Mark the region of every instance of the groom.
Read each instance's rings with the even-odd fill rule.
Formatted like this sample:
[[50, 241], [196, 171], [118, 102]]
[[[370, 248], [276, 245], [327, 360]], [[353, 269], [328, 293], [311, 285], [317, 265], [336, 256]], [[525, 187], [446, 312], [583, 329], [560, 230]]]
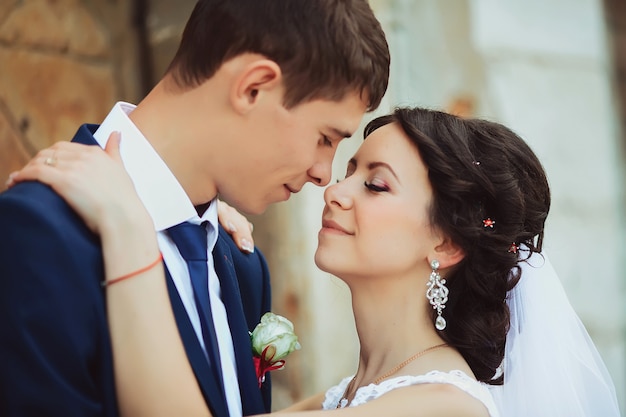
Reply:
[[[377, 108], [388, 84], [389, 55], [383, 32], [365, 0], [199, 0], [188, 21], [177, 53], [162, 81], [136, 106], [118, 102], [101, 125], [81, 125], [73, 141], [103, 146], [112, 131], [122, 132], [122, 158], [140, 196], [153, 219], [167, 268], [171, 300], [188, 356], [212, 415], [220, 417], [255, 414], [269, 411], [269, 389], [256, 385], [248, 332], [269, 308], [269, 277], [261, 254], [242, 255], [218, 229], [215, 201], [217, 195], [245, 213], [262, 213], [270, 203], [286, 200], [309, 182], [322, 186], [329, 183], [332, 159], [339, 142], [356, 130], [365, 111]], [[0, 416], [118, 416], [104, 297], [102, 255], [99, 241], [53, 190], [37, 182], [18, 184], [0, 197]], [[185, 222], [205, 225], [210, 250], [213, 244], [213, 259], [208, 259], [209, 294], [193, 294], [189, 269], [167, 229]], [[196, 297], [208, 297], [216, 336], [212, 342], [197, 311]], [[49, 155], [48, 163], [55, 164], [55, 155]]]

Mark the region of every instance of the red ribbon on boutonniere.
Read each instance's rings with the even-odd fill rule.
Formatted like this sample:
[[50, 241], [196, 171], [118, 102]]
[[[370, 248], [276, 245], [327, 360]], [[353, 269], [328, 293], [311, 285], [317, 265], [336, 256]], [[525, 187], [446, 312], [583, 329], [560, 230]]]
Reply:
[[283, 369], [285, 365], [285, 357], [295, 350], [301, 349], [297, 337], [294, 332], [293, 324], [287, 319], [281, 316], [268, 312], [263, 315], [260, 322], [250, 334], [251, 338], [254, 364], [258, 381], [260, 388], [265, 379], [265, 374], [270, 371]]
[[283, 369], [285, 365], [285, 360], [283, 359], [276, 361], [272, 361], [273, 357], [274, 359], [276, 348], [272, 345], [268, 345], [270, 346], [266, 346], [262, 353], [261, 357], [257, 356], [253, 357], [256, 373], [259, 385], [259, 389], [265, 380], [265, 374], [270, 371]]

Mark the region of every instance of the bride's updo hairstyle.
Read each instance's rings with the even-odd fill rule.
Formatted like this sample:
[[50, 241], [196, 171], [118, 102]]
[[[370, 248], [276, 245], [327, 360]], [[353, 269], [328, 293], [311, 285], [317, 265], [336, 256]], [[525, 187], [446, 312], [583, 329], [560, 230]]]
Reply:
[[[507, 291], [513, 288], [520, 279], [519, 260], [541, 250], [545, 221], [550, 207], [550, 192], [544, 169], [535, 154], [523, 140], [509, 129], [499, 124], [483, 120], [462, 118], [442, 112], [419, 108], [399, 108], [392, 114], [374, 119], [365, 128], [365, 138], [379, 127], [396, 122], [416, 146], [427, 169], [433, 192], [433, 199], [430, 209], [431, 225], [461, 247], [465, 254], [464, 259], [445, 276], [449, 290], [449, 299], [443, 312], [448, 325], [440, 334], [444, 340], [458, 349], [470, 366], [478, 380], [491, 384], [502, 384], [502, 377], [497, 377], [497, 370], [504, 356], [506, 336], [509, 325], [509, 311], [506, 303]], [[433, 324], [436, 315], [433, 309]]]

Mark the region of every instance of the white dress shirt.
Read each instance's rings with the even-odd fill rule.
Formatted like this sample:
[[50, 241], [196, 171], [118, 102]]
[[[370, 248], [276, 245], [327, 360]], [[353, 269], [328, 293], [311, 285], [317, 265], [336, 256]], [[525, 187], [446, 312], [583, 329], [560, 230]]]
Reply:
[[218, 237], [217, 203], [214, 199], [204, 214], [200, 217], [179, 182], [158, 154], [128, 116], [135, 109], [134, 105], [118, 101], [93, 136], [103, 148], [113, 131], [119, 131], [121, 135], [120, 151], [124, 165], [132, 180], [139, 196], [153, 220], [157, 234], [159, 247], [200, 343], [206, 354], [200, 323], [187, 264], [166, 232], [168, 228], [186, 221], [196, 224], [208, 222], [207, 231], [208, 247], [209, 293], [213, 320], [219, 345], [224, 387], [230, 415], [234, 417], [242, 416], [242, 408], [231, 332], [228, 323], [225, 307], [221, 299], [221, 287], [214, 267], [212, 253]]

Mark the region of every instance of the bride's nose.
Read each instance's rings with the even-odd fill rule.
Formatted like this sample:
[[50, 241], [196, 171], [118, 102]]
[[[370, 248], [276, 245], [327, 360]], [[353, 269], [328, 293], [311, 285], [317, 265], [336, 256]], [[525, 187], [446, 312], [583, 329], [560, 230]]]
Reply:
[[348, 189], [348, 179], [342, 180], [334, 184], [327, 187], [324, 192], [324, 199], [327, 206], [340, 208], [346, 210], [352, 208], [353, 201]]

